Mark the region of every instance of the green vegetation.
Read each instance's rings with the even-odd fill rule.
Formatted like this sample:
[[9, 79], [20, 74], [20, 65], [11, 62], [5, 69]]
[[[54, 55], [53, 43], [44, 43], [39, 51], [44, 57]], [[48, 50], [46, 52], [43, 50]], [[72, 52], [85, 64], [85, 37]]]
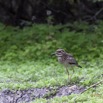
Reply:
[[[85, 23], [77, 23], [77, 22], [71, 25], [69, 24], [62, 26], [63, 25], [51, 26], [53, 25], [36, 24], [31, 27], [27, 27], [22, 30], [12, 27], [6, 27], [6, 29], [3, 29], [4, 25], [0, 24], [0, 88], [2, 89], [6, 88], [15, 89], [21, 89], [37, 87], [41, 87], [58, 86], [72, 84], [76, 84], [84, 86], [88, 86], [99, 81], [99, 80], [103, 79], [103, 22], [100, 22], [99, 25], [89, 25]], [[82, 103], [80, 102], [87, 103], [98, 103], [96, 102], [102, 103], [103, 99], [103, 84], [95, 89], [93, 89], [93, 88], [81, 95], [76, 95], [73, 94], [69, 96], [62, 97], [60, 98], [56, 97], [48, 101], [52, 101], [52, 103], [64, 103], [62, 102], [69, 103], [74, 103], [75, 97], [76, 96], [77, 96], [76, 102]], [[71, 81], [72, 82], [68, 81], [68, 77], [63, 66], [58, 63], [55, 57], [51, 57], [51, 53], [55, 51], [58, 48], [62, 48], [66, 50], [68, 52], [72, 53], [79, 62], [79, 64], [84, 68], [76, 68], [74, 74], [72, 74], [72, 70], [70, 70], [71, 77]], [[37, 103], [41, 102], [45, 103], [49, 100], [41, 99], [36, 99]], [[67, 28], [70, 27], [71, 29]]]

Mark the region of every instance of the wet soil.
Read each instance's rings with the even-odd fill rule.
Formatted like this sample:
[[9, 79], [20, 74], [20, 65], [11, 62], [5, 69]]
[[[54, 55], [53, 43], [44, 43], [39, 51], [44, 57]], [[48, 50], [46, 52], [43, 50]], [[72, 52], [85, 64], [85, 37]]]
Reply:
[[56, 87], [40, 88], [36, 88], [25, 90], [11, 90], [7, 89], [0, 91], [0, 103], [24, 103], [22, 102], [26, 103], [30, 103], [30, 102], [35, 100], [37, 98], [44, 98], [48, 99], [58, 96], [58, 97], [71, 95], [72, 93], [77, 94], [78, 94], [84, 91], [85, 89], [84, 87], [80, 87], [76, 85], [71, 85], [73, 86], [68, 86]]

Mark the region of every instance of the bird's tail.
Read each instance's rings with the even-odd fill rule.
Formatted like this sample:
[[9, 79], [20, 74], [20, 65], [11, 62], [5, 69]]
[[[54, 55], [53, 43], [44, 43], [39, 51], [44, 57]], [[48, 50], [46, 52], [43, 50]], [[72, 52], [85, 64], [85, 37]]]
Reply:
[[76, 65], [80, 68], [82, 68], [82, 66], [78, 65]]

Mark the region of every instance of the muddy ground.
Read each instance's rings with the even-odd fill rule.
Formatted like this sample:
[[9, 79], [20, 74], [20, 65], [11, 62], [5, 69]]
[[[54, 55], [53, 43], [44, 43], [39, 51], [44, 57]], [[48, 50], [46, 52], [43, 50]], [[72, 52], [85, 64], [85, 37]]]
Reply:
[[67, 94], [67, 96], [73, 94], [71, 93], [77, 94], [82, 93], [80, 92], [84, 91], [85, 88], [84, 87], [80, 87], [76, 85], [71, 85], [73, 86], [68, 86], [56, 87], [40, 88], [36, 88], [25, 90], [11, 90], [7, 89], [0, 91], [0, 103], [23, 103], [21, 102], [29, 103], [37, 98], [44, 98], [48, 99], [58, 96], [58, 97], [62, 96], [66, 96]]

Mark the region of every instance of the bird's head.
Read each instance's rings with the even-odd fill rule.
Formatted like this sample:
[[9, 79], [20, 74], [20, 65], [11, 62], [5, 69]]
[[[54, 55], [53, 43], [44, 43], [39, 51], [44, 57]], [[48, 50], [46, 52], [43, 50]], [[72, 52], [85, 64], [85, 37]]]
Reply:
[[62, 57], [65, 53], [66, 52], [62, 49], [57, 49], [55, 53], [52, 54], [55, 55], [58, 57]]

